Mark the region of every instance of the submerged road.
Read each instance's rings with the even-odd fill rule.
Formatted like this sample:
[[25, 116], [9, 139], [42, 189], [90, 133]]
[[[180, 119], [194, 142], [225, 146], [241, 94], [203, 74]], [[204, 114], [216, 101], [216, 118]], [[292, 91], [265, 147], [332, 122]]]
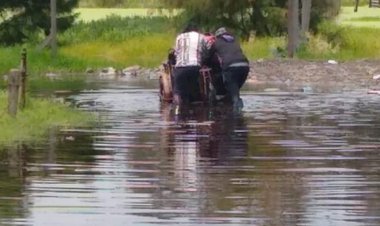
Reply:
[[0, 225], [84, 225], [280, 225], [306, 225], [357, 226], [380, 225], [380, 96], [366, 94], [365, 90], [353, 90], [342, 92], [322, 92], [306, 93], [295, 91], [268, 89], [264, 92], [246, 88], [242, 96], [246, 106], [241, 114], [233, 116], [227, 108], [207, 109], [195, 108], [191, 111], [178, 116], [173, 115], [170, 107], [159, 105], [157, 90], [150, 86], [119, 84], [96, 90], [85, 91], [70, 97], [83, 110], [97, 114], [98, 122], [94, 128], [79, 128], [51, 132], [45, 144], [33, 147], [25, 147], [3, 154], [0, 163]]

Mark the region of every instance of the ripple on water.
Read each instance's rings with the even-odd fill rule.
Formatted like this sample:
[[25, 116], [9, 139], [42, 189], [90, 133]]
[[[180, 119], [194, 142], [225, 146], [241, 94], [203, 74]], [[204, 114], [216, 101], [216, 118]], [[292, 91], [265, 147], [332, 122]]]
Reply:
[[27, 150], [21, 149], [7, 154], [0, 168], [0, 186], [0, 224], [13, 225], [206, 225], [380, 225], [380, 197], [380, 142], [379, 97], [372, 96], [368, 97], [360, 92], [299, 94], [287, 92], [275, 93], [263, 93], [247, 92], [242, 95], [246, 106], [242, 115], [230, 114], [229, 108], [217, 108], [213, 111], [195, 108], [191, 111], [175, 117], [170, 107], [160, 106], [156, 90], [120, 85], [115, 88], [84, 92], [71, 98], [84, 105], [78, 105], [84, 110], [96, 113], [100, 122], [92, 129], [66, 129], [48, 139], [45, 145]]

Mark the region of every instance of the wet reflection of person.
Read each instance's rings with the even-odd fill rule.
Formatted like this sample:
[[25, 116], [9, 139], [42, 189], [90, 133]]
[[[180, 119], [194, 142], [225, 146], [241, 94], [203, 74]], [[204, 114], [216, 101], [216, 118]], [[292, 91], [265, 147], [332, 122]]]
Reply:
[[[248, 147], [248, 128], [244, 116], [240, 114], [233, 114], [230, 110], [225, 107], [222, 107], [213, 111], [212, 122], [209, 126], [199, 126], [198, 133], [200, 137], [199, 142], [199, 154], [201, 158], [211, 158], [216, 159], [220, 163], [228, 160], [233, 157], [243, 157], [247, 155]], [[231, 112], [230, 114], [226, 114], [226, 112]]]
[[[191, 110], [183, 111], [180, 115], [176, 115], [170, 108], [169, 106], [162, 108], [163, 118], [166, 122], [170, 122], [177, 123], [175, 129], [172, 127], [165, 129], [164, 136], [166, 140], [162, 144], [167, 147], [168, 154], [172, 154], [176, 152], [171, 147], [183, 146], [183, 142], [192, 143], [185, 146], [196, 147], [196, 155], [201, 158], [210, 158], [217, 159], [218, 162], [222, 162], [232, 157], [241, 156], [246, 156], [248, 148], [248, 130], [244, 116], [240, 114], [234, 114], [229, 107], [223, 105], [218, 107], [209, 108], [202, 106], [194, 106]], [[179, 141], [182, 145], [177, 145]]]

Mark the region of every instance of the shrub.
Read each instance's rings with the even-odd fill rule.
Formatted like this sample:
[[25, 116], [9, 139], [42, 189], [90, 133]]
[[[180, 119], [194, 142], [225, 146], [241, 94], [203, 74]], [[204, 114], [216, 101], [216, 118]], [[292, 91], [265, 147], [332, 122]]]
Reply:
[[333, 22], [327, 21], [323, 21], [325, 22], [320, 23], [317, 29], [317, 33], [320, 35], [321, 35], [326, 38], [326, 40], [334, 46], [343, 45], [344, 45], [344, 35], [347, 29], [348, 28], [339, 25]]
[[129, 38], [134, 37], [148, 35], [155, 33], [164, 33], [167, 31], [171, 30], [171, 19], [168, 17], [126, 17], [124, 18], [112, 15], [103, 20], [93, 21], [87, 23], [83, 22], [78, 23], [59, 37], [60, 44], [74, 44], [93, 41], [106, 41], [114, 43], [126, 40]]

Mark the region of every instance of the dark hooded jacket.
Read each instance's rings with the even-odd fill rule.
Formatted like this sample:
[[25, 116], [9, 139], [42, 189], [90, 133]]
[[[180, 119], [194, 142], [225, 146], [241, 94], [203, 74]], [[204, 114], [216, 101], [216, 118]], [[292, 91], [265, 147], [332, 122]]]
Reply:
[[225, 69], [234, 64], [245, 63], [248, 67], [248, 60], [244, 54], [239, 44], [233, 35], [230, 34], [226, 32], [217, 35], [216, 40], [212, 48], [212, 51], [216, 53], [219, 58], [221, 65], [222, 69]]

